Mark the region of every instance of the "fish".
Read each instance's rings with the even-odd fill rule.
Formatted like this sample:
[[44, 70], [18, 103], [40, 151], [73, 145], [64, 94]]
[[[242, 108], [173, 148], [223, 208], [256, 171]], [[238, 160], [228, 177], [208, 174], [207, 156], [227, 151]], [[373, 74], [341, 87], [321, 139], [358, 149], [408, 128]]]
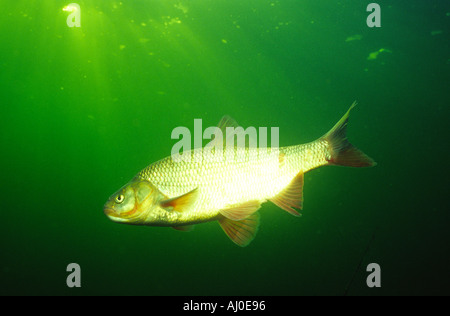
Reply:
[[[103, 208], [104, 214], [114, 222], [125, 224], [170, 227], [182, 231], [190, 231], [196, 224], [217, 221], [227, 236], [238, 246], [245, 247], [255, 238], [260, 224], [260, 209], [262, 204], [269, 201], [288, 213], [298, 217], [303, 207], [303, 194], [304, 174], [313, 169], [328, 165], [354, 167], [371, 167], [376, 165], [375, 161], [349, 142], [346, 135], [349, 113], [357, 105], [355, 101], [349, 109], [330, 131], [316, 140], [309, 143], [278, 148], [237, 147], [227, 148], [222, 155], [222, 159], [208, 159], [206, 147], [191, 149], [188, 153], [192, 159], [176, 160], [170, 156], [153, 163], [146, 167], [108, 199]], [[221, 130], [238, 125], [234, 120], [227, 116], [218, 124]], [[226, 150], [231, 150], [232, 155], [225, 155]]]

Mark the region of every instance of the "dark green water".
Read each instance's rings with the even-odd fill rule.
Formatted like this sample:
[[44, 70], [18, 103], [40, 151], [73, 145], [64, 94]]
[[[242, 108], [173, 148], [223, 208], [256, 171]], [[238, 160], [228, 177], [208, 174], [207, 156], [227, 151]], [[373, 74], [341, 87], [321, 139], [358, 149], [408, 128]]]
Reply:
[[[53, 294], [232, 295], [344, 295], [398, 295], [449, 294], [450, 242], [448, 201], [449, 81], [450, 60], [449, 37], [450, 4], [445, 1], [378, 1], [381, 7], [381, 28], [368, 28], [366, 22], [368, 1], [287, 0], [283, 1], [168, 0], [78, 1], [81, 8], [81, 28], [69, 28], [65, 22], [69, 13], [61, 10], [70, 1], [0, 1], [1, 204], [0, 238], [0, 294]], [[249, 247], [239, 248], [228, 239], [216, 222], [199, 225], [189, 234], [166, 228], [119, 225], [108, 220], [101, 209], [109, 196], [148, 164], [169, 155], [175, 141], [169, 137], [176, 126], [193, 127], [193, 118], [202, 118], [204, 126], [213, 126], [227, 113], [244, 126], [279, 126], [281, 146], [310, 142], [327, 132], [356, 99], [359, 103], [350, 117], [348, 139], [378, 162], [376, 168], [362, 169], [324, 167], [305, 174], [303, 217], [297, 219], [268, 202], [262, 206], [260, 231]], [[73, 261], [81, 265], [81, 288], [66, 287], [66, 266]], [[381, 288], [366, 287], [366, 266], [373, 261], [381, 266]], [[369, 54], [379, 51], [374, 60]]]

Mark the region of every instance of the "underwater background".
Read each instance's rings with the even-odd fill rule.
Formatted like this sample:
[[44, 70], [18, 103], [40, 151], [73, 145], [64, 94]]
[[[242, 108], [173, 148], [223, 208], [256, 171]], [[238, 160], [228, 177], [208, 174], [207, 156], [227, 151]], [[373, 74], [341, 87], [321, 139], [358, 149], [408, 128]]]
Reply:
[[[25, 1], [1, 0], [0, 5], [0, 171], [1, 175], [0, 230], [0, 295], [415, 295], [450, 294], [449, 166], [449, 87], [450, 53], [449, 36], [450, 2], [441, 0], [377, 1], [381, 9], [381, 27], [368, 28], [366, 6], [373, 1], [277, 0], [192, 0], [76, 1], [81, 7], [81, 27], [68, 27], [66, 20], [70, 13], [62, 9], [71, 1]], [[243, 126], [279, 126], [281, 147], [313, 141], [328, 131], [356, 99], [359, 104], [351, 113], [348, 130], [349, 140], [379, 163], [373, 168], [322, 167], [305, 174], [303, 217], [296, 218], [269, 202], [262, 205], [260, 230], [250, 246], [242, 249], [231, 242], [216, 222], [204, 223], [187, 233], [168, 228], [122, 225], [109, 221], [102, 211], [106, 199], [148, 164], [170, 155], [172, 146], [171, 131], [178, 126], [193, 128], [193, 118], [203, 118], [203, 126], [213, 126], [227, 113]], [[67, 265], [74, 262], [81, 266], [81, 288], [66, 287]], [[381, 288], [369, 288], [366, 283], [368, 263], [379, 263], [381, 270]]]

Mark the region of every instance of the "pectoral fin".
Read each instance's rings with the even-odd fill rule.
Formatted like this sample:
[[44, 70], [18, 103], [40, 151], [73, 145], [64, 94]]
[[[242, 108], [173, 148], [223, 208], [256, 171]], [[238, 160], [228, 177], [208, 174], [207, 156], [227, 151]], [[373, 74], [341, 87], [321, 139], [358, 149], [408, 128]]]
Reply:
[[248, 217], [257, 211], [261, 206], [261, 202], [257, 200], [253, 200], [255, 201], [250, 201], [246, 202], [236, 205], [231, 206], [225, 209], [219, 211], [222, 215], [229, 219], [234, 221], [238, 221], [244, 219]]
[[299, 172], [294, 178], [289, 185], [276, 196], [269, 200], [284, 210], [295, 216], [300, 216], [302, 215], [293, 208], [302, 209], [303, 197], [303, 185], [304, 181], [303, 172]]
[[195, 189], [187, 193], [180, 196], [161, 201], [159, 205], [163, 208], [170, 208], [175, 211], [179, 212], [183, 212], [191, 208], [197, 198], [198, 194], [198, 188], [195, 188]]
[[232, 220], [225, 217], [219, 219], [219, 223], [222, 228], [229, 238], [236, 244], [242, 247], [247, 246], [254, 238], [257, 232], [259, 225], [259, 213], [254, 213], [243, 220], [237, 221]]

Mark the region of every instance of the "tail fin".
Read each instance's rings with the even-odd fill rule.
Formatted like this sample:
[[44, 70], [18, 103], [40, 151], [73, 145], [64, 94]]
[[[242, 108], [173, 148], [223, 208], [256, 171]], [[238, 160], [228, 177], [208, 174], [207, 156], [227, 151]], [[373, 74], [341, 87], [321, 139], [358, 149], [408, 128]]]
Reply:
[[342, 166], [357, 167], [371, 167], [376, 165], [376, 162], [354, 146], [347, 140], [346, 133], [347, 125], [349, 114], [353, 107], [357, 105], [356, 100], [347, 112], [340, 120], [328, 133], [323, 136], [323, 139], [327, 140], [330, 146], [330, 151], [331, 155], [329, 161], [328, 159], [329, 164]]

